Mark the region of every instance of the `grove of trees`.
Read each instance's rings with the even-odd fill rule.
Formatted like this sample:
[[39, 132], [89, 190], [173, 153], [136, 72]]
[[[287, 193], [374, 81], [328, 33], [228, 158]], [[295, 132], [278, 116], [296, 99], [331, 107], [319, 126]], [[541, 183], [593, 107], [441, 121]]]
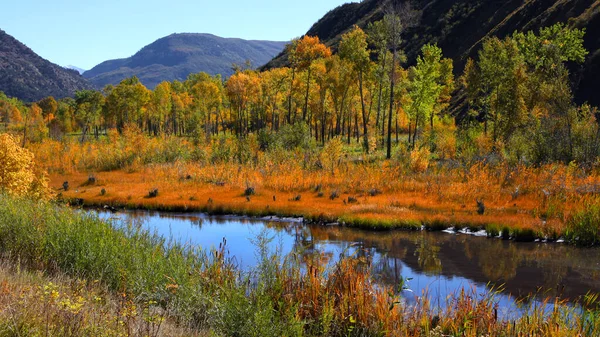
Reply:
[[0, 94], [0, 128], [13, 131], [21, 136], [22, 145], [49, 137], [57, 139], [76, 132], [79, 142], [100, 138], [112, 128], [122, 132], [127, 125], [134, 125], [150, 136], [173, 135], [192, 138], [197, 142], [207, 142], [214, 136], [227, 135], [244, 138], [253, 133], [274, 134], [283, 127], [303, 124], [298, 129], [322, 146], [333, 139], [359, 143], [367, 155], [384, 149], [386, 157], [391, 159], [393, 146], [397, 144], [408, 152], [425, 151], [438, 158], [463, 158], [469, 160], [491, 156], [499, 156], [510, 161], [536, 164], [551, 161], [593, 163], [600, 154], [600, 138], [596, 109], [587, 105], [574, 105], [567, 63], [582, 63], [587, 53], [583, 46], [584, 31], [559, 24], [533, 32], [517, 32], [503, 39], [490, 37], [483, 41], [476, 58], [468, 60], [463, 75], [454, 79], [452, 60], [445, 57], [437, 45], [425, 44], [416, 60], [407, 60], [401, 49], [401, 32], [410, 22], [405, 16], [389, 13], [380, 21], [368, 26], [365, 32], [357, 26], [343, 35], [336, 55], [316, 37], [305, 36], [288, 44], [289, 67], [260, 71], [239, 69], [228, 79], [202, 73], [190, 75], [185, 81], [162, 82], [151, 91], [135, 77], [124, 80], [116, 86], [108, 85], [100, 91], [90, 90], [78, 92], [75, 97], [58, 100], [48, 97], [36, 103], [27, 104]]

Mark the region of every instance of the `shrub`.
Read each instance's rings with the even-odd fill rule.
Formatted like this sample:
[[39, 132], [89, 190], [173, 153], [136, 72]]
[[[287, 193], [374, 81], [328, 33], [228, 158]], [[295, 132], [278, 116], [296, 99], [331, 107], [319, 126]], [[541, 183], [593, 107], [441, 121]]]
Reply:
[[262, 128], [264, 129], [259, 130], [257, 135], [257, 139], [259, 146], [260, 150], [265, 151], [273, 149], [278, 145], [277, 142], [276, 134], [274, 133], [270, 130], [266, 128]]
[[250, 186], [249, 186], [245, 189], [244, 194], [244, 196], [251, 196], [256, 194], [255, 189], [254, 187]]
[[322, 150], [320, 155], [320, 159], [322, 166], [332, 174], [334, 174], [336, 169], [338, 168], [344, 154], [343, 149], [343, 144], [342, 140], [338, 137], [336, 137], [325, 144]]
[[147, 198], [155, 198], [157, 197], [159, 192], [158, 189], [159, 188], [155, 188], [151, 189], [148, 193]]
[[421, 147], [423, 148], [413, 150], [410, 154], [410, 162], [409, 160], [410, 169], [414, 172], [421, 173], [427, 171], [430, 161], [430, 151], [425, 147]]
[[282, 127], [279, 131], [276, 136], [278, 144], [288, 150], [297, 148], [308, 149], [314, 147], [313, 139], [310, 135], [309, 129], [306, 123], [299, 122], [294, 124], [287, 124]]
[[333, 191], [330, 195], [330, 200], [335, 200], [333, 199], [339, 198], [339, 194], [338, 191]]
[[37, 197], [43, 197], [48, 194], [47, 187], [47, 182], [45, 176], [42, 172], [37, 172], [34, 163], [34, 156], [30, 151], [19, 146], [15, 138], [8, 134], [0, 134], [0, 192], [18, 196], [31, 195]]
[[236, 148], [233, 137], [223, 135], [213, 138], [211, 145], [211, 154], [210, 159], [212, 163], [223, 163], [230, 162], [234, 155]]
[[501, 232], [502, 239], [506, 240], [510, 239], [511, 235], [511, 231], [509, 227], [505, 226], [503, 226]]
[[436, 128], [435, 133], [436, 134], [435, 141], [435, 151], [440, 159], [454, 159], [456, 156], [457, 143], [456, 134], [456, 127], [452, 118], [446, 117], [441, 120], [441, 123], [437, 123], [435, 127]]

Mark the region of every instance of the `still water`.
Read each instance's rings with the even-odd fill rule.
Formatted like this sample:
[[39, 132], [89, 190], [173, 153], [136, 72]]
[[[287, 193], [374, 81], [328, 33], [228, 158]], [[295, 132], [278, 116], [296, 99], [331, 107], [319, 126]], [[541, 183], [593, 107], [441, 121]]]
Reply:
[[134, 221], [149, 230], [168, 238], [207, 249], [219, 246], [225, 238], [228, 252], [244, 270], [250, 268], [257, 262], [256, 248], [252, 241], [261, 233], [273, 238], [270, 244], [272, 250], [280, 249], [283, 255], [292, 251], [313, 252], [317, 251], [326, 255], [332, 263], [342, 255], [363, 255], [371, 261], [375, 279], [379, 284], [397, 287], [404, 279], [407, 289], [401, 292], [407, 302], [414, 303], [417, 297], [426, 293], [433, 305], [445, 306], [448, 297], [464, 288], [481, 295], [492, 289], [502, 289], [496, 297], [502, 314], [510, 316], [521, 310], [517, 304], [542, 298], [559, 296], [564, 299], [576, 301], [588, 293], [600, 293], [600, 249], [580, 248], [554, 243], [520, 243], [462, 234], [452, 234], [437, 232], [409, 232], [403, 231], [373, 232], [333, 226], [309, 226], [293, 220], [281, 221], [247, 219], [233, 216], [215, 217], [202, 214], [184, 214], [138, 211], [111, 213], [100, 212], [100, 216], [126, 222]]

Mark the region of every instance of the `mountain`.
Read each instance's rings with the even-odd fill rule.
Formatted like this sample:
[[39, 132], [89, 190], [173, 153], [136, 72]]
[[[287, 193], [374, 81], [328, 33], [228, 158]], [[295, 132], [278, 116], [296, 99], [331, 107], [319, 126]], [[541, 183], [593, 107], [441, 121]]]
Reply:
[[147, 87], [152, 88], [162, 81], [185, 80], [190, 73], [206, 72], [212, 75], [220, 74], [226, 77], [233, 73], [232, 64], [243, 65], [248, 59], [253, 66], [261, 66], [283, 50], [286, 42], [262, 41], [252, 41], [230, 38], [223, 38], [208, 34], [198, 34], [187, 33], [183, 34], [173, 34], [160, 39], [145, 47], [129, 58], [119, 59], [106, 61], [85, 72], [83, 76], [89, 79], [96, 87], [101, 88], [108, 84], [118, 84], [122, 79], [136, 75]]
[[0, 29], [0, 90], [9, 96], [18, 98], [25, 101], [36, 101], [48, 96], [54, 96], [56, 99], [74, 95], [77, 90], [88, 89], [92, 87], [77, 71], [63, 68], [44, 59], [13, 37]]
[[[571, 65], [575, 89], [575, 100], [580, 103], [587, 101], [596, 106], [600, 106], [600, 97], [597, 93], [600, 85], [600, 1], [594, 0], [416, 0], [414, 6], [422, 12], [420, 23], [405, 32], [403, 48], [409, 60], [413, 62], [418, 54], [422, 45], [426, 43], [435, 43], [443, 49], [444, 56], [452, 58], [454, 62], [456, 75], [461, 74], [467, 59], [476, 56], [482, 41], [487, 36], [504, 37], [511, 34], [516, 30], [524, 31], [533, 30], [559, 22], [564, 22], [574, 27], [586, 29], [584, 45], [590, 53], [584, 65]], [[359, 3], [349, 3], [335, 8], [314, 24], [306, 34], [312, 36], [317, 36], [335, 50], [341, 36], [355, 25], [365, 28], [369, 22], [380, 20], [383, 16], [383, 9], [388, 2], [402, 2], [406, 0], [365, 0]], [[287, 64], [287, 55], [284, 51], [268, 63], [264, 68], [278, 67]]]
[[75, 70], [80, 74], [82, 74], [87, 70], [78, 67], [76, 67], [78, 66], [68, 65], [64, 68]]

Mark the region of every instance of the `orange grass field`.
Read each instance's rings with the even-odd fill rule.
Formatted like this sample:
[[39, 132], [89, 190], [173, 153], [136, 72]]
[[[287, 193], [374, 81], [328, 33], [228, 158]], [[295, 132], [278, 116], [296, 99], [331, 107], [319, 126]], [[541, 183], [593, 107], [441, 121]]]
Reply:
[[[586, 195], [561, 192], [559, 198], [546, 197], [546, 185], [527, 188], [522, 186], [562, 176], [561, 182], [547, 182], [573, 191], [574, 186], [565, 186], [565, 180], [569, 180], [566, 166], [558, 166], [552, 176], [540, 177], [549, 169], [524, 169], [515, 179], [523, 180], [520, 185], [521, 196], [493, 181], [486, 167], [477, 165], [471, 169], [473, 178], [463, 181], [452, 174], [405, 176], [399, 181], [389, 167], [367, 169], [356, 166], [347, 171], [362, 171], [335, 175], [278, 170], [269, 176], [250, 168], [227, 164], [204, 166], [177, 163], [173, 164], [156, 164], [130, 169], [94, 173], [95, 182], [90, 184], [88, 172], [50, 173], [50, 186], [67, 200], [82, 199], [86, 206], [111, 206], [162, 210], [197, 211], [212, 213], [230, 213], [257, 216], [269, 215], [303, 217], [310, 221], [323, 222], [342, 222], [347, 225], [376, 229], [405, 228], [414, 229], [423, 226], [438, 230], [454, 226], [488, 230], [490, 225], [500, 230], [504, 227], [518, 231], [524, 230], [533, 231], [536, 237], [556, 238], [564, 233], [565, 220], [570, 210], [585, 202]], [[485, 199], [485, 214], [478, 214], [476, 199]], [[586, 177], [583, 181], [567, 183], [572, 185], [589, 184], [592, 177]], [[256, 193], [246, 197], [245, 190], [251, 185]], [[61, 191], [64, 181], [69, 181], [69, 191]], [[149, 191], [156, 188], [158, 193], [157, 197], [149, 197]], [[340, 197], [332, 199], [331, 195], [335, 190]]]
[[[107, 139], [88, 143], [47, 141], [30, 146], [39, 165], [48, 172], [52, 189], [65, 200], [76, 200], [88, 206], [108, 206], [162, 210], [195, 211], [262, 216], [268, 215], [304, 217], [308, 222], [329, 223], [339, 222], [346, 225], [372, 229], [389, 229], [393, 228], [442, 230], [450, 227], [488, 230], [489, 234], [524, 240], [539, 238], [557, 239], [567, 233], [569, 224], [575, 215], [592, 205], [599, 205], [600, 172], [596, 166], [585, 168], [572, 164], [553, 163], [536, 167], [502, 161], [491, 163], [485, 161], [435, 160], [399, 152], [390, 160], [384, 160], [376, 154], [365, 155], [348, 148], [325, 147], [320, 148], [261, 151], [255, 139], [240, 141], [230, 137], [198, 145], [177, 137], [147, 137], [137, 132], [126, 132], [121, 136], [111, 131]], [[148, 194], [153, 189], [159, 189], [156, 197]], [[64, 181], [70, 182], [68, 190], [62, 188]]]

